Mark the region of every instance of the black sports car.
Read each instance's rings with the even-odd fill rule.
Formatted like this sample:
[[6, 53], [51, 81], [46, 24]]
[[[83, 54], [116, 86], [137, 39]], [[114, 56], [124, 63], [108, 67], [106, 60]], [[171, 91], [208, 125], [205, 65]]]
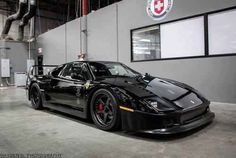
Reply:
[[77, 61], [58, 66], [51, 71], [46, 75], [33, 75], [33, 67], [28, 75], [27, 84], [28, 99], [32, 102], [33, 108], [38, 109], [46, 107], [84, 118], [92, 118], [96, 126], [103, 130], [116, 130], [120, 128], [126, 131], [131, 131], [162, 134], [172, 134], [187, 131], [209, 123], [213, 120], [215, 115], [211, 112], [209, 107], [210, 103], [207, 99], [202, 96], [198, 91], [187, 85], [173, 80], [150, 76], [150, 74], [142, 75], [121, 63], [115, 62], [107, 62]]

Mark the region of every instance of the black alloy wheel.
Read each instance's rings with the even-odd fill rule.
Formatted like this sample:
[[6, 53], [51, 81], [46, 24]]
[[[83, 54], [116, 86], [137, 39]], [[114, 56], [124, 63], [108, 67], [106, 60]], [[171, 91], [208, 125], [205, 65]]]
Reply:
[[113, 94], [108, 90], [104, 89], [101, 89], [97, 91], [93, 95], [90, 108], [91, 115], [94, 122], [96, 126], [100, 129], [108, 131], [113, 130], [117, 130], [120, 126], [120, 112], [118, 108], [118, 103]]
[[32, 85], [30, 89], [30, 98], [32, 106], [34, 109], [38, 110], [43, 108], [41, 95], [39, 86], [35, 83], [33, 84]]

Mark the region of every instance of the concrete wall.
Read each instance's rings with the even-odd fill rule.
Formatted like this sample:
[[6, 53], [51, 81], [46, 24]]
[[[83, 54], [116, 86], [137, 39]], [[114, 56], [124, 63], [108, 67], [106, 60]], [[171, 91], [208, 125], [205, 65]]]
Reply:
[[80, 19], [76, 19], [66, 24], [66, 51], [66, 60], [67, 62], [74, 61], [78, 59], [78, 55], [80, 54]]
[[114, 4], [110, 6], [92, 13], [88, 15], [87, 21], [88, 31], [88, 58], [91, 60], [104, 60], [117, 61], [117, 39], [118, 41], [117, 34], [117, 6], [118, 5]]
[[[11, 75], [10, 79], [11, 83], [14, 83], [14, 73], [17, 72], [27, 72], [27, 59], [29, 59], [29, 54], [28, 49], [29, 51], [29, 47], [28, 43], [23, 42], [11, 41], [0, 41], [0, 47], [3, 48], [8, 48], [7, 50], [5, 49], [1, 49], [0, 52], [0, 60], [1, 58], [6, 59], [10, 59], [10, 75]], [[36, 58], [35, 51], [35, 45], [33, 44], [31, 44], [31, 52], [30, 59], [34, 59]], [[5, 81], [1, 81], [1, 77], [0, 80], [0, 85], [1, 83], [5, 84]], [[0, 66], [0, 70], [1, 72], [1, 68]]]
[[41, 47], [43, 50], [44, 60], [44, 64], [53, 64], [51, 65], [65, 63], [66, 61], [66, 29], [65, 25], [63, 25], [59, 27], [47, 32], [40, 36], [37, 40], [38, 47]]
[[[172, 10], [164, 20], [156, 22], [147, 16], [146, 9], [147, 0], [124, 0], [118, 3], [97, 11], [88, 15], [88, 47], [89, 59], [94, 60], [118, 60], [143, 73], [147, 72], [156, 76], [169, 78], [184, 82], [191, 85], [199, 90], [204, 94], [212, 101], [223, 102], [236, 103], [236, 93], [235, 89], [236, 85], [236, 56], [228, 57], [218, 57], [208, 58], [188, 59], [172, 60], [145, 62], [131, 63], [130, 54], [131, 47], [130, 42], [130, 30], [136, 28], [153, 24], [157, 24], [160, 22], [168, 21], [185, 17], [229, 7], [236, 6], [236, 1], [234, 0], [180, 0], [174, 0], [174, 6]], [[51, 64], [62, 63], [73, 59], [76, 60], [75, 55], [72, 54], [79, 49], [78, 43], [80, 43], [78, 36], [79, 25], [75, 22], [71, 22], [66, 24], [66, 35], [64, 26], [57, 28], [42, 35], [38, 38], [39, 44], [44, 50], [46, 64]]]
[[37, 38], [37, 47], [39, 48], [43, 48], [44, 62], [44, 64], [61, 64], [63, 63], [77, 60], [80, 53], [80, 19], [76, 19], [72, 21], [61, 26], [51, 30], [41, 35]]
[[[117, 56], [117, 39], [118, 41], [117, 34], [117, 5], [115, 4], [100, 10], [99, 10], [88, 15], [87, 22], [88, 28], [87, 26], [88, 46], [88, 58], [91, 60], [108, 60], [117, 61], [118, 57]], [[77, 60], [81, 50], [80, 35], [80, 19], [76, 19], [61, 26], [51, 30], [41, 35], [37, 39], [37, 46], [43, 48], [44, 60], [44, 64], [59, 64], [63, 63]]]

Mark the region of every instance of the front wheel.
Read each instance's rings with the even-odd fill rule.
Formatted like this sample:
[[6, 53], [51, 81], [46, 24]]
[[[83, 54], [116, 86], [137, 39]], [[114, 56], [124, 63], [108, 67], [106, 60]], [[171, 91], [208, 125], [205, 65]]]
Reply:
[[30, 89], [30, 98], [32, 106], [34, 109], [38, 110], [43, 108], [42, 102], [42, 98], [41, 94], [40, 89], [37, 83], [33, 83]]
[[90, 108], [91, 116], [95, 124], [98, 128], [106, 131], [117, 130], [120, 126], [121, 120], [120, 116], [120, 112], [118, 108], [118, 102], [112, 93], [108, 90], [104, 89], [99, 89], [101, 90], [96, 91], [93, 96], [91, 102]]

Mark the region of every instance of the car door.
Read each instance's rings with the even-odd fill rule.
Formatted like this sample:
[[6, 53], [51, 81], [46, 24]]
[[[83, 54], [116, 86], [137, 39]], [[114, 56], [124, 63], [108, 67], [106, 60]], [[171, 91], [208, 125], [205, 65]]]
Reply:
[[51, 99], [52, 101], [51, 103], [77, 109], [78, 110], [83, 111], [85, 106], [85, 102], [84, 93], [85, 84], [90, 80], [90, 76], [86, 63], [80, 62], [75, 62], [73, 63], [67, 64], [66, 66], [58, 76], [57, 78], [52, 79], [51, 85], [53, 93], [54, 94], [50, 96], [54, 97]]
[[56, 104], [58, 100], [57, 99], [57, 92], [56, 90], [58, 86], [59, 80], [59, 75], [64, 69], [67, 65], [63, 64], [65, 65], [62, 65], [58, 67], [53, 70], [52, 71], [49, 76], [49, 81], [47, 82], [45, 82], [44, 90], [46, 91], [44, 91], [45, 97], [45, 103], [43, 104]]

